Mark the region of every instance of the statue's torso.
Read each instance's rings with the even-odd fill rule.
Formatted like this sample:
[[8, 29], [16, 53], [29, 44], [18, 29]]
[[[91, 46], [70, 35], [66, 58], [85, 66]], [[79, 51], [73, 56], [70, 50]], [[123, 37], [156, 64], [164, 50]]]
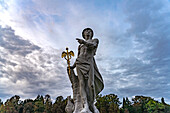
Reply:
[[[96, 51], [96, 46], [95, 48], [93, 47], [87, 47], [86, 45], [82, 44], [79, 46], [79, 53], [78, 57], [83, 59], [86, 60], [92, 60], [94, 56]], [[91, 42], [93, 41], [92, 39]]]

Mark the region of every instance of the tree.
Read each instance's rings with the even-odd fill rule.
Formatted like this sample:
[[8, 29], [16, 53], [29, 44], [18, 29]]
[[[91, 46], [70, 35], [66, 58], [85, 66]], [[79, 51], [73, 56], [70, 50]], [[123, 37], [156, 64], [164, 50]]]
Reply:
[[[170, 105], [166, 104], [163, 97], [161, 100], [161, 102], [155, 101], [153, 98], [149, 97], [139, 96], [135, 96], [135, 98], [132, 98], [132, 101], [128, 101], [130, 100], [126, 97], [127, 98], [123, 98], [123, 104], [122, 108], [119, 108], [119, 107], [121, 103], [118, 98], [117, 95], [113, 94], [108, 94], [110, 95], [101, 96], [103, 95], [98, 95], [96, 98], [96, 106], [100, 112], [101, 113], [170, 113]], [[19, 96], [16, 95], [7, 100], [3, 105], [3, 103], [0, 98], [0, 113], [66, 113], [65, 110], [67, 100], [60, 96], [57, 97], [55, 102], [53, 105], [52, 103], [50, 95], [46, 94], [44, 98], [40, 95], [37, 96], [35, 100], [30, 99], [26, 99], [23, 101], [21, 101]]]
[[146, 104], [150, 101], [149, 100], [153, 99], [151, 97], [139, 96], [135, 96], [135, 98], [132, 98], [133, 103], [133, 107], [134, 107], [137, 113], [147, 113], [147, 110], [145, 104]]
[[132, 102], [129, 101], [128, 97], [125, 98], [127, 99], [123, 98], [123, 104], [122, 108], [124, 109], [121, 109], [121, 113], [128, 112], [132, 113], [136, 113], [136, 112], [133, 106], [132, 107]]
[[99, 109], [100, 113], [119, 113], [120, 111], [119, 107], [121, 103], [119, 100], [120, 99], [116, 96], [118, 95], [112, 94], [108, 94], [110, 95], [106, 95], [102, 97], [102, 95], [98, 95], [96, 98], [97, 104], [96, 102], [96, 107]]
[[34, 112], [36, 113], [40, 113], [44, 112], [45, 109], [43, 96], [41, 95], [42, 96], [38, 95], [36, 99], [34, 101]]
[[4, 104], [3, 103], [1, 99], [0, 100], [0, 106]]
[[2, 100], [0, 98], [0, 113], [3, 113], [4, 111], [4, 106]]
[[19, 99], [21, 98], [17, 95], [16, 95], [12, 97], [6, 101], [4, 105], [5, 105], [4, 108], [6, 112], [13, 113], [19, 113], [17, 112], [21, 110], [19, 109], [22, 107], [22, 103]]
[[170, 105], [166, 104], [164, 98], [162, 96], [161, 101], [161, 102], [164, 106], [165, 104], [165, 110], [164, 111], [165, 113], [169, 113], [170, 111]]
[[52, 103], [50, 95], [46, 94], [48, 95], [45, 95], [44, 101], [45, 107], [45, 111], [44, 109], [45, 113], [51, 113], [52, 111], [51, 107], [52, 109]]
[[55, 103], [53, 105], [52, 109], [52, 113], [65, 113], [66, 101], [67, 100], [64, 100], [62, 96], [58, 96], [56, 99]]
[[165, 105], [156, 101], [152, 99], [150, 100], [149, 101], [146, 105], [147, 111], [149, 113], [165, 113]]
[[34, 101], [31, 99], [26, 99], [25, 101], [24, 99], [24, 104], [22, 105], [24, 105], [23, 109], [23, 113], [33, 113], [34, 111]]

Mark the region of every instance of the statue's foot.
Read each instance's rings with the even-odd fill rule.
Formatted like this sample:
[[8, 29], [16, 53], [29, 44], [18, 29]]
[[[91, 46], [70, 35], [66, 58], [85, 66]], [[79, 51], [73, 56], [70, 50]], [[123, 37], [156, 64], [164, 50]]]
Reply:
[[93, 113], [87, 108], [83, 108], [81, 111], [81, 113]]
[[98, 109], [97, 109], [95, 105], [91, 106], [93, 107], [94, 113], [100, 113]]

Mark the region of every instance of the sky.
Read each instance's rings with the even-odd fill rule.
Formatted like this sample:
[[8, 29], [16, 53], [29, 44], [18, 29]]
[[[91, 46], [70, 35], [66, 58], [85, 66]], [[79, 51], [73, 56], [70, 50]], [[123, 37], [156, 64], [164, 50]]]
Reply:
[[[78, 43], [75, 38], [82, 38], [81, 34], [83, 29], [89, 27], [93, 29], [94, 33], [94, 38], [99, 38], [99, 44], [95, 58], [98, 67], [104, 81], [104, 89], [100, 94], [104, 95], [114, 93], [121, 99], [123, 97], [127, 97], [131, 98], [137, 95], [149, 96], [159, 101], [163, 96], [166, 103], [170, 104], [170, 32], [170, 0], [96, 0], [42, 0], [0, 0], [0, 98], [4, 101], [14, 95], [19, 95], [22, 99], [35, 98], [38, 94], [43, 95], [49, 94], [55, 101], [56, 97], [61, 95], [65, 98], [72, 94], [71, 84], [66, 73], [67, 65], [66, 60], [61, 58], [61, 53], [65, 50], [66, 46], [76, 54], [77, 54]], [[73, 64], [77, 56], [77, 55], [71, 59], [71, 64]]]

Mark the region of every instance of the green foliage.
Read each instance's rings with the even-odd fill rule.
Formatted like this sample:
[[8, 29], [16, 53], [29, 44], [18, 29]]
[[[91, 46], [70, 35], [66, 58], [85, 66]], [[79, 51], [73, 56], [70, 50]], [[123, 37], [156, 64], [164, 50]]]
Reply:
[[43, 96], [38, 95], [34, 102], [34, 113], [40, 113], [44, 112], [45, 107], [44, 106], [44, 101]]
[[132, 98], [132, 102], [129, 101], [128, 98], [125, 98], [127, 99], [123, 98], [123, 106], [121, 110], [121, 113], [125, 113], [125, 110], [128, 110], [129, 112], [130, 113], [170, 113], [170, 107], [167, 107], [170, 105], [165, 104], [164, 100], [162, 103], [161, 103], [157, 101], [156, 102], [153, 98], [149, 97], [139, 96], [135, 96], [135, 98]]
[[44, 112], [44, 108], [45, 109], [43, 101], [36, 101], [34, 104], [34, 112], [36, 113], [40, 113]]
[[20, 98], [20, 97], [16, 95], [12, 97], [6, 101], [2, 109], [3, 109], [3, 111], [11, 113], [18, 113], [19, 110], [20, 112], [21, 105], [19, 100]]
[[1, 99], [0, 100], [0, 106], [4, 104], [3, 103]]
[[0, 100], [0, 113], [4, 113], [5, 111], [3, 103], [1, 99]]
[[118, 100], [120, 99], [116, 96], [118, 95], [112, 94], [108, 94], [110, 95], [106, 95], [102, 97], [102, 95], [98, 95], [96, 98], [97, 104], [96, 102], [96, 107], [99, 109], [100, 113], [119, 113], [120, 112], [119, 105], [122, 103]]
[[166, 105], [165, 108], [165, 113], [170, 113], [170, 105]]
[[[134, 96], [136, 97], [131, 99], [133, 100], [131, 101], [126, 97], [127, 98], [123, 98], [123, 104], [121, 108], [120, 107], [121, 103], [119, 100], [118, 96], [114, 94], [111, 94], [107, 95], [103, 95], [105, 96], [99, 95], [96, 98], [96, 107], [99, 109], [100, 113], [170, 113], [170, 105], [166, 104], [163, 98], [162, 97], [161, 102], [156, 101], [152, 98], [151, 97], [139, 96]], [[37, 96], [35, 100], [29, 99], [27, 99], [23, 101], [21, 101], [19, 96], [15, 95], [9, 99], [3, 104], [3, 103], [0, 98], [0, 113], [66, 113], [65, 110], [65, 109], [67, 102], [62, 96], [58, 96], [55, 101], [56, 102], [52, 103], [50, 95], [45, 95], [44, 97], [40, 95]]]
[[32, 101], [28, 101], [25, 103], [24, 103], [23, 107], [24, 105], [23, 109], [23, 113], [33, 113], [34, 111], [34, 102]]
[[62, 96], [58, 96], [60, 97], [57, 97], [55, 103], [53, 105], [52, 109], [52, 113], [67, 113], [65, 111], [66, 103], [66, 99], [64, 100]]
[[121, 111], [121, 113], [128, 112], [133, 113], [137, 113], [135, 109], [132, 104], [132, 101], [131, 103], [127, 97], [125, 98], [127, 99], [123, 98], [123, 105]]
[[132, 98], [133, 103], [133, 107], [134, 107], [136, 112], [139, 113], [147, 113], [147, 110], [145, 104], [147, 104], [148, 103], [150, 99], [153, 99], [151, 97], [139, 96], [135, 96], [135, 98]]
[[35, 100], [29, 99], [27, 99], [23, 101], [19, 100], [20, 98], [20, 97], [16, 95], [6, 101], [4, 104], [0, 101], [1, 104], [0, 109], [0, 113], [65, 113], [66, 100], [61, 96], [60, 96], [56, 98], [56, 101], [53, 105], [50, 97], [50, 95], [45, 95], [45, 97], [44, 97], [40, 95], [37, 96]]
[[46, 94], [48, 95], [45, 95], [44, 102], [45, 109], [44, 110], [45, 113], [51, 113], [52, 111], [51, 107], [52, 109], [52, 103], [50, 95]]
[[152, 100], [148, 100], [150, 101], [145, 105], [147, 109], [147, 112], [150, 113], [156, 113], [158, 112], [162, 113], [160, 112], [164, 113], [165, 109], [165, 105], [156, 101], [155, 101], [151, 99]]

